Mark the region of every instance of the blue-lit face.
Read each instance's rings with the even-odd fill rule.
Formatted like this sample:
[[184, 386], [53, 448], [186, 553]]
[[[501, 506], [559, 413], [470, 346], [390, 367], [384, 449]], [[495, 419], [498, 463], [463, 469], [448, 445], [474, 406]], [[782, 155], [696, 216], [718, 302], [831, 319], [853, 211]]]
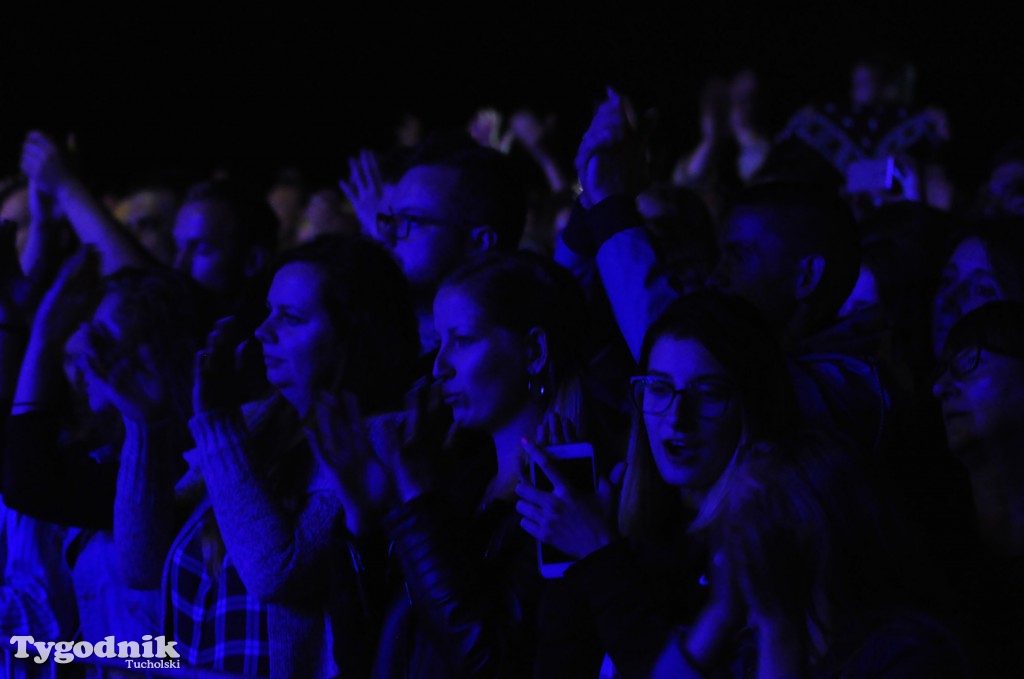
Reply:
[[340, 340], [322, 301], [321, 288], [324, 279], [314, 264], [295, 262], [283, 266], [275, 276], [267, 296], [268, 317], [256, 331], [255, 336], [262, 344], [268, 380], [302, 415], [313, 401], [317, 390], [329, 387], [340, 367], [342, 360]]
[[185, 272], [207, 289], [220, 293], [228, 292], [238, 285], [243, 276], [244, 267], [228, 221], [229, 217], [224, 207], [209, 201], [198, 201], [183, 205], [177, 215], [173, 231], [176, 249], [175, 268]]
[[963, 240], [953, 252], [943, 270], [939, 286], [936, 293], [933, 308], [932, 330], [933, 348], [936, 356], [940, 355], [950, 328], [967, 313], [990, 301], [1005, 299], [1006, 295], [981, 241], [972, 237]]
[[740, 208], [733, 211], [723, 226], [721, 241], [721, 257], [710, 282], [724, 291], [738, 295], [752, 304], [774, 325], [781, 328], [789, 321], [795, 306], [797, 273], [793, 258], [775, 232], [771, 221], [778, 218], [762, 209]]
[[444, 401], [451, 407], [454, 421], [460, 426], [494, 433], [521, 412], [528, 402], [527, 346], [525, 338], [487, 321], [484, 312], [476, 302], [457, 288], [445, 287], [438, 292], [434, 304], [434, 323], [440, 342], [433, 370], [434, 377], [440, 381]]
[[419, 217], [432, 225], [426, 226], [413, 226], [407, 236], [389, 243], [412, 287], [431, 292], [441, 279], [465, 256], [467, 244], [466, 232], [457, 226], [443, 226], [439, 224], [461, 225], [466, 221], [459, 208], [459, 172], [453, 168], [429, 166], [413, 167], [402, 178], [394, 190], [390, 206], [392, 214]]
[[953, 452], [963, 453], [969, 451], [974, 444], [999, 441], [1002, 435], [1020, 428], [1019, 420], [1024, 399], [1024, 360], [970, 347], [961, 352], [950, 361], [951, 366], [936, 382], [933, 392], [941, 402], [948, 443]]
[[[734, 397], [721, 415], [714, 418], [701, 417], [692, 400], [676, 397], [672, 406], [662, 414], [642, 414], [654, 460], [662, 478], [667, 484], [689, 490], [705, 490], [715, 483], [730, 461], [739, 441], [741, 430], [740, 407]], [[665, 336], [655, 341], [651, 349], [646, 375], [662, 377], [677, 389], [698, 383], [723, 385], [730, 382], [726, 370], [701, 343], [693, 339], [681, 339]]]

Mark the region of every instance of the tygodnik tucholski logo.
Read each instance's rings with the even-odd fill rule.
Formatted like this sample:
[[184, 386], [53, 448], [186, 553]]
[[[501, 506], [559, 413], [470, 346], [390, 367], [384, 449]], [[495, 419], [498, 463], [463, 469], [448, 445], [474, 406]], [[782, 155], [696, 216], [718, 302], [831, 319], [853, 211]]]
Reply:
[[35, 653], [34, 662], [40, 665], [52, 657], [54, 662], [62, 664], [70, 663], [76, 658], [84, 659], [95, 655], [98, 658], [116, 658], [125, 659], [126, 667], [132, 669], [163, 668], [180, 668], [180, 656], [174, 647], [177, 642], [167, 642], [164, 636], [143, 635], [141, 644], [136, 641], [115, 641], [115, 636], [107, 636], [101, 641], [94, 644], [87, 641], [70, 642], [66, 641], [36, 641], [31, 635], [12, 636], [9, 643], [16, 646], [15, 658], [30, 658], [30, 648]]

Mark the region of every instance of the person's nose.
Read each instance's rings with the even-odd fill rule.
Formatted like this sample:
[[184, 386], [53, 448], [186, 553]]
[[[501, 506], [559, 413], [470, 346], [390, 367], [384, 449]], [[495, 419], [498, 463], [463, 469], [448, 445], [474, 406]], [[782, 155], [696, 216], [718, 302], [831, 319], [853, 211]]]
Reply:
[[262, 345], [273, 344], [276, 340], [276, 335], [274, 332], [271, 317], [269, 317], [255, 329], [254, 336]]
[[432, 376], [437, 380], [442, 380], [450, 378], [453, 373], [452, 367], [448, 359], [447, 352], [443, 344], [438, 348], [432, 368]]
[[672, 428], [678, 431], [686, 432], [696, 430], [698, 423], [698, 419], [696, 409], [688, 396], [685, 392], [676, 394], [665, 416]]
[[945, 371], [936, 381], [932, 389], [933, 396], [941, 402], [946, 400], [954, 394], [957, 388], [956, 384], [948, 371]]
[[192, 251], [190, 246], [186, 246], [177, 250], [174, 261], [173, 266], [176, 270], [191, 274]]

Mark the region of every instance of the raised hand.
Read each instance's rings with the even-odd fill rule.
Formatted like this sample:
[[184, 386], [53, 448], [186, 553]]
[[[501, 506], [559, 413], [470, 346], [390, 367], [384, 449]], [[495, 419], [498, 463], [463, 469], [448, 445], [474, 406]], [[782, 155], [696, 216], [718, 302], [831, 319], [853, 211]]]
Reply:
[[515, 506], [522, 518], [521, 525], [526, 532], [537, 539], [577, 558], [583, 558], [613, 541], [616, 535], [612, 520], [596, 494], [584, 495], [575, 490], [559, 471], [545, 449], [524, 439], [523, 446], [529, 458], [540, 467], [552, 482], [553, 491], [545, 492], [528, 483], [522, 482], [516, 486], [516, 492], [520, 499]]
[[387, 471], [375, 454], [355, 396], [346, 392], [340, 400], [328, 392], [320, 392], [314, 404], [312, 422], [305, 430], [315, 457], [329, 473], [344, 507], [347, 527], [350, 533], [357, 536], [370, 532], [376, 524], [376, 520], [394, 501], [395, 490]]
[[217, 321], [214, 330], [208, 335], [206, 347], [197, 353], [195, 364], [195, 377], [193, 391], [193, 407], [196, 414], [210, 412], [239, 406], [241, 402], [239, 359], [243, 355], [246, 343], [254, 341], [250, 333], [244, 330], [242, 324], [233, 317], [226, 317]]
[[406, 411], [402, 417], [377, 418], [374, 433], [374, 448], [380, 460], [389, 471], [399, 500], [405, 503], [435, 486], [439, 455], [446, 445], [451, 431], [451, 417], [443, 403], [435, 383], [421, 379], [407, 395]]
[[149, 346], [123, 347], [104, 325], [90, 323], [82, 327], [82, 357], [91, 380], [104, 390], [105, 396], [126, 419], [150, 425], [160, 423], [173, 415], [164, 383], [166, 378], [160, 374], [159, 366], [154, 363]]
[[75, 176], [67, 155], [51, 137], [39, 131], [30, 131], [27, 136], [23, 146], [20, 166], [25, 175], [43, 191], [52, 195], [73, 180]]
[[582, 140], [575, 159], [575, 164], [583, 193], [581, 198], [588, 209], [611, 195], [631, 195], [637, 193], [642, 183], [643, 167], [639, 142], [628, 101], [612, 89], [608, 88], [607, 97], [597, 108], [591, 123]]
[[375, 153], [364, 149], [360, 154], [349, 159], [350, 172], [348, 181], [340, 180], [338, 185], [351, 203], [366, 235], [379, 239], [376, 226], [378, 213], [383, 210], [384, 183], [381, 176]]
[[483, 146], [504, 152], [508, 150], [512, 138], [511, 132], [501, 133], [502, 119], [501, 113], [493, 108], [483, 108], [476, 112], [468, 125], [468, 131], [471, 137], [478, 143]]

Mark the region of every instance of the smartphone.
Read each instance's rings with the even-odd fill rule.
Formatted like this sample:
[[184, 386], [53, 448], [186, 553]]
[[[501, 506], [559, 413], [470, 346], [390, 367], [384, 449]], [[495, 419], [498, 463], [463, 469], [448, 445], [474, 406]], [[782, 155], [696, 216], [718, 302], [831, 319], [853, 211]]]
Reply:
[[[553, 446], [546, 448], [553, 465], [573, 488], [583, 493], [593, 493], [596, 489], [596, 471], [593, 446], [587, 442]], [[538, 540], [538, 562], [541, 575], [546, 578], [557, 578], [562, 576], [567, 568], [575, 561], [574, 557]], [[531, 465], [531, 478], [534, 486], [541, 490], [549, 492], [553, 490], [553, 485], [541, 467], [533, 461]]]
[[869, 193], [889, 191], [893, 188], [895, 172], [895, 159], [891, 156], [883, 159], [869, 159], [852, 162], [847, 168], [847, 190], [851, 193]]

